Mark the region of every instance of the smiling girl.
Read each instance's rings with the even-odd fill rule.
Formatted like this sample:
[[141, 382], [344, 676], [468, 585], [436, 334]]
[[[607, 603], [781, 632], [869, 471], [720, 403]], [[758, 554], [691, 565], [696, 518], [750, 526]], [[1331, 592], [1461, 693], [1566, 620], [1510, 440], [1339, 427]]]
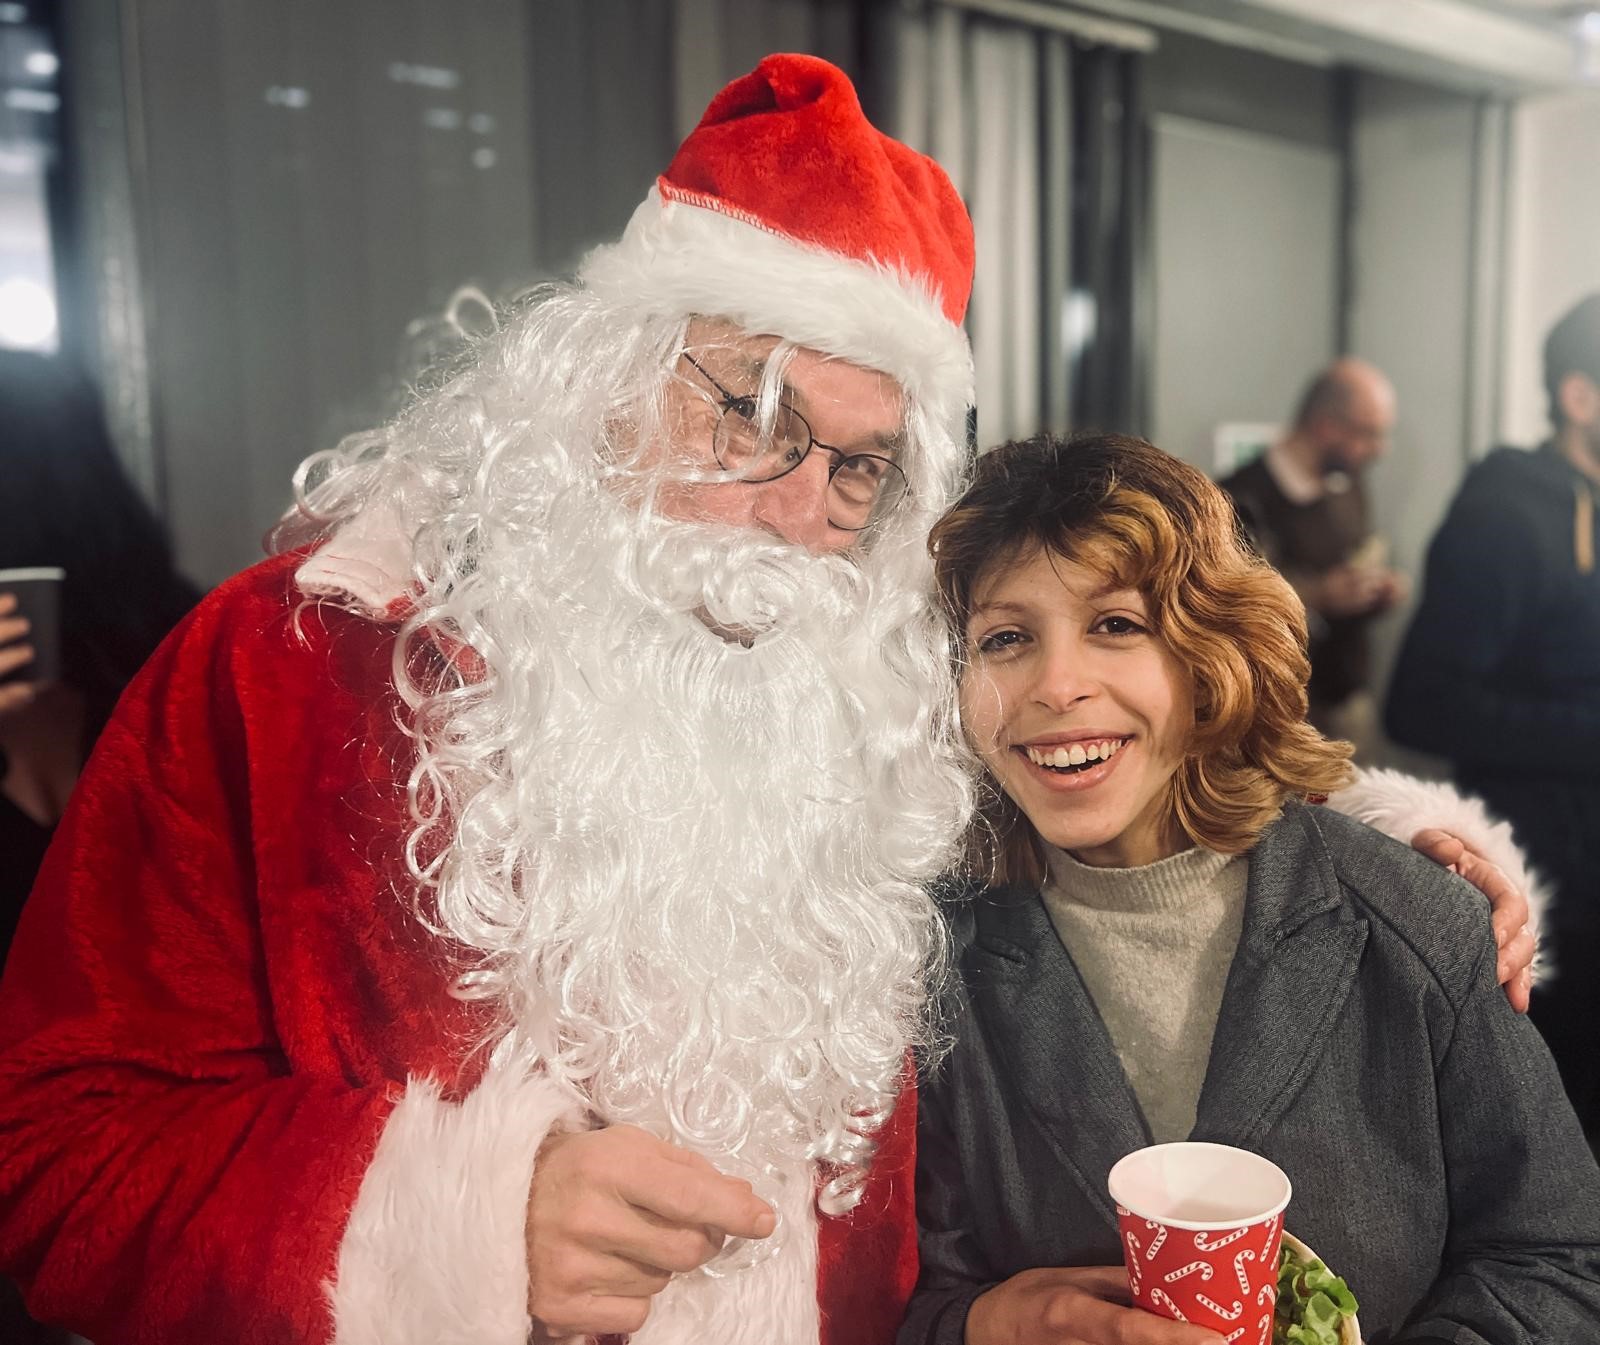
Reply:
[[1227, 499], [1201, 474], [1140, 440], [1099, 437], [1012, 443], [981, 458], [972, 487], [933, 532], [937, 580], [960, 646], [963, 727], [991, 788], [969, 849], [977, 884], [954, 912], [958, 952], [948, 1023], [956, 1044], [921, 1092], [918, 1193], [923, 1273], [900, 1338], [904, 1345], [1121, 1342], [1125, 1345], [1203, 1345], [1221, 1338], [1129, 1308], [1106, 1175], [1117, 1158], [1148, 1143], [1190, 1138], [1238, 1145], [1272, 1158], [1294, 1182], [1288, 1226], [1352, 1284], [1369, 1342], [1580, 1340], [1600, 1334], [1600, 1179], [1541, 1041], [1496, 989], [1496, 948], [1483, 903], [1459, 879], [1355, 821], [1309, 804], [1349, 780], [1348, 750], [1306, 725], [1305, 615], [1287, 584], [1241, 543]]

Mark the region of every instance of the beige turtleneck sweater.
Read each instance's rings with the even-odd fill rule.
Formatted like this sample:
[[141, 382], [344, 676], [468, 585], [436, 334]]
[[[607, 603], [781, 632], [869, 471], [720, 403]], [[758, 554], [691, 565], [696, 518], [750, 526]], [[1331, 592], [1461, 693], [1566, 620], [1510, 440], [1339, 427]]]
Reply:
[[1156, 1143], [1187, 1139], [1193, 1128], [1226, 980], [1242, 929], [1248, 861], [1196, 847], [1149, 865], [1133, 868], [1099, 868], [1083, 865], [1063, 851], [1046, 846], [1050, 874], [1041, 894], [1050, 917], [1106, 1025]]

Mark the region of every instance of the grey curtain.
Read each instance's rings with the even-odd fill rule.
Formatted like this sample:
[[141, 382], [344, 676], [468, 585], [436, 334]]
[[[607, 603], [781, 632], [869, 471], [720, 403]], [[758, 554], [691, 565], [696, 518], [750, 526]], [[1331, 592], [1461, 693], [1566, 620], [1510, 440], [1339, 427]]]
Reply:
[[421, 355], [407, 327], [440, 314], [457, 287], [472, 283], [495, 297], [569, 270], [588, 247], [617, 233], [715, 89], [773, 49], [813, 50], [860, 74], [858, 40], [865, 0], [342, 0], [73, 0], [66, 69], [77, 152], [103, 386], [125, 458], [170, 523], [184, 569], [208, 584], [260, 557], [260, 537], [288, 504], [291, 468], [305, 455], [381, 418], [401, 397]]
[[977, 238], [977, 272], [968, 325], [977, 366], [978, 442], [988, 444], [1050, 428], [1066, 429], [1073, 417], [1065, 340], [1070, 313], [1071, 205], [1071, 39], [1059, 33], [974, 15], [938, 4], [897, 14], [883, 46], [893, 57], [888, 73], [890, 130], [944, 164], [971, 209]]

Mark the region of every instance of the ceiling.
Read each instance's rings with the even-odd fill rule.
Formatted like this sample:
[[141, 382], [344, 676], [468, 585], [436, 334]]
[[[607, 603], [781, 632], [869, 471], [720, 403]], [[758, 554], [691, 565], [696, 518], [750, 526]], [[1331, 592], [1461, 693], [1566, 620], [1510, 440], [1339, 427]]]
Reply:
[[1074, 7], [1157, 29], [1170, 28], [1319, 64], [1344, 64], [1467, 89], [1515, 95], [1558, 89], [1600, 88], [1600, 13], [1585, 22], [1583, 16], [1600, 10], [1600, 0], [1056, 0]]

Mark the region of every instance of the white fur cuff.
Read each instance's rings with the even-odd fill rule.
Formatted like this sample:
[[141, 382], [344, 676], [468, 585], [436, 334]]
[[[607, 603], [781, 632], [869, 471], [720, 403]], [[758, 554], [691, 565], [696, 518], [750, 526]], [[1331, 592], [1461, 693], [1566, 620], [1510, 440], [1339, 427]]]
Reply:
[[[1354, 783], [1330, 797], [1328, 805], [1408, 845], [1420, 830], [1439, 828], [1459, 838], [1474, 852], [1498, 866], [1527, 896], [1530, 909], [1529, 926], [1537, 937], [1550, 893], [1529, 868], [1522, 850], [1514, 841], [1510, 824], [1493, 818], [1479, 799], [1464, 796], [1447, 783], [1421, 781], [1391, 769], [1359, 769]], [[1542, 956], [1535, 962], [1535, 980], [1544, 981], [1552, 972]]]
[[535, 1154], [548, 1133], [560, 1122], [576, 1122], [581, 1113], [570, 1094], [541, 1078], [527, 1078], [493, 1068], [483, 1082], [459, 1104], [444, 1101], [432, 1081], [412, 1079], [385, 1127], [340, 1246], [336, 1282], [328, 1290], [335, 1323], [334, 1345], [525, 1345], [528, 1333], [525, 1213]]

